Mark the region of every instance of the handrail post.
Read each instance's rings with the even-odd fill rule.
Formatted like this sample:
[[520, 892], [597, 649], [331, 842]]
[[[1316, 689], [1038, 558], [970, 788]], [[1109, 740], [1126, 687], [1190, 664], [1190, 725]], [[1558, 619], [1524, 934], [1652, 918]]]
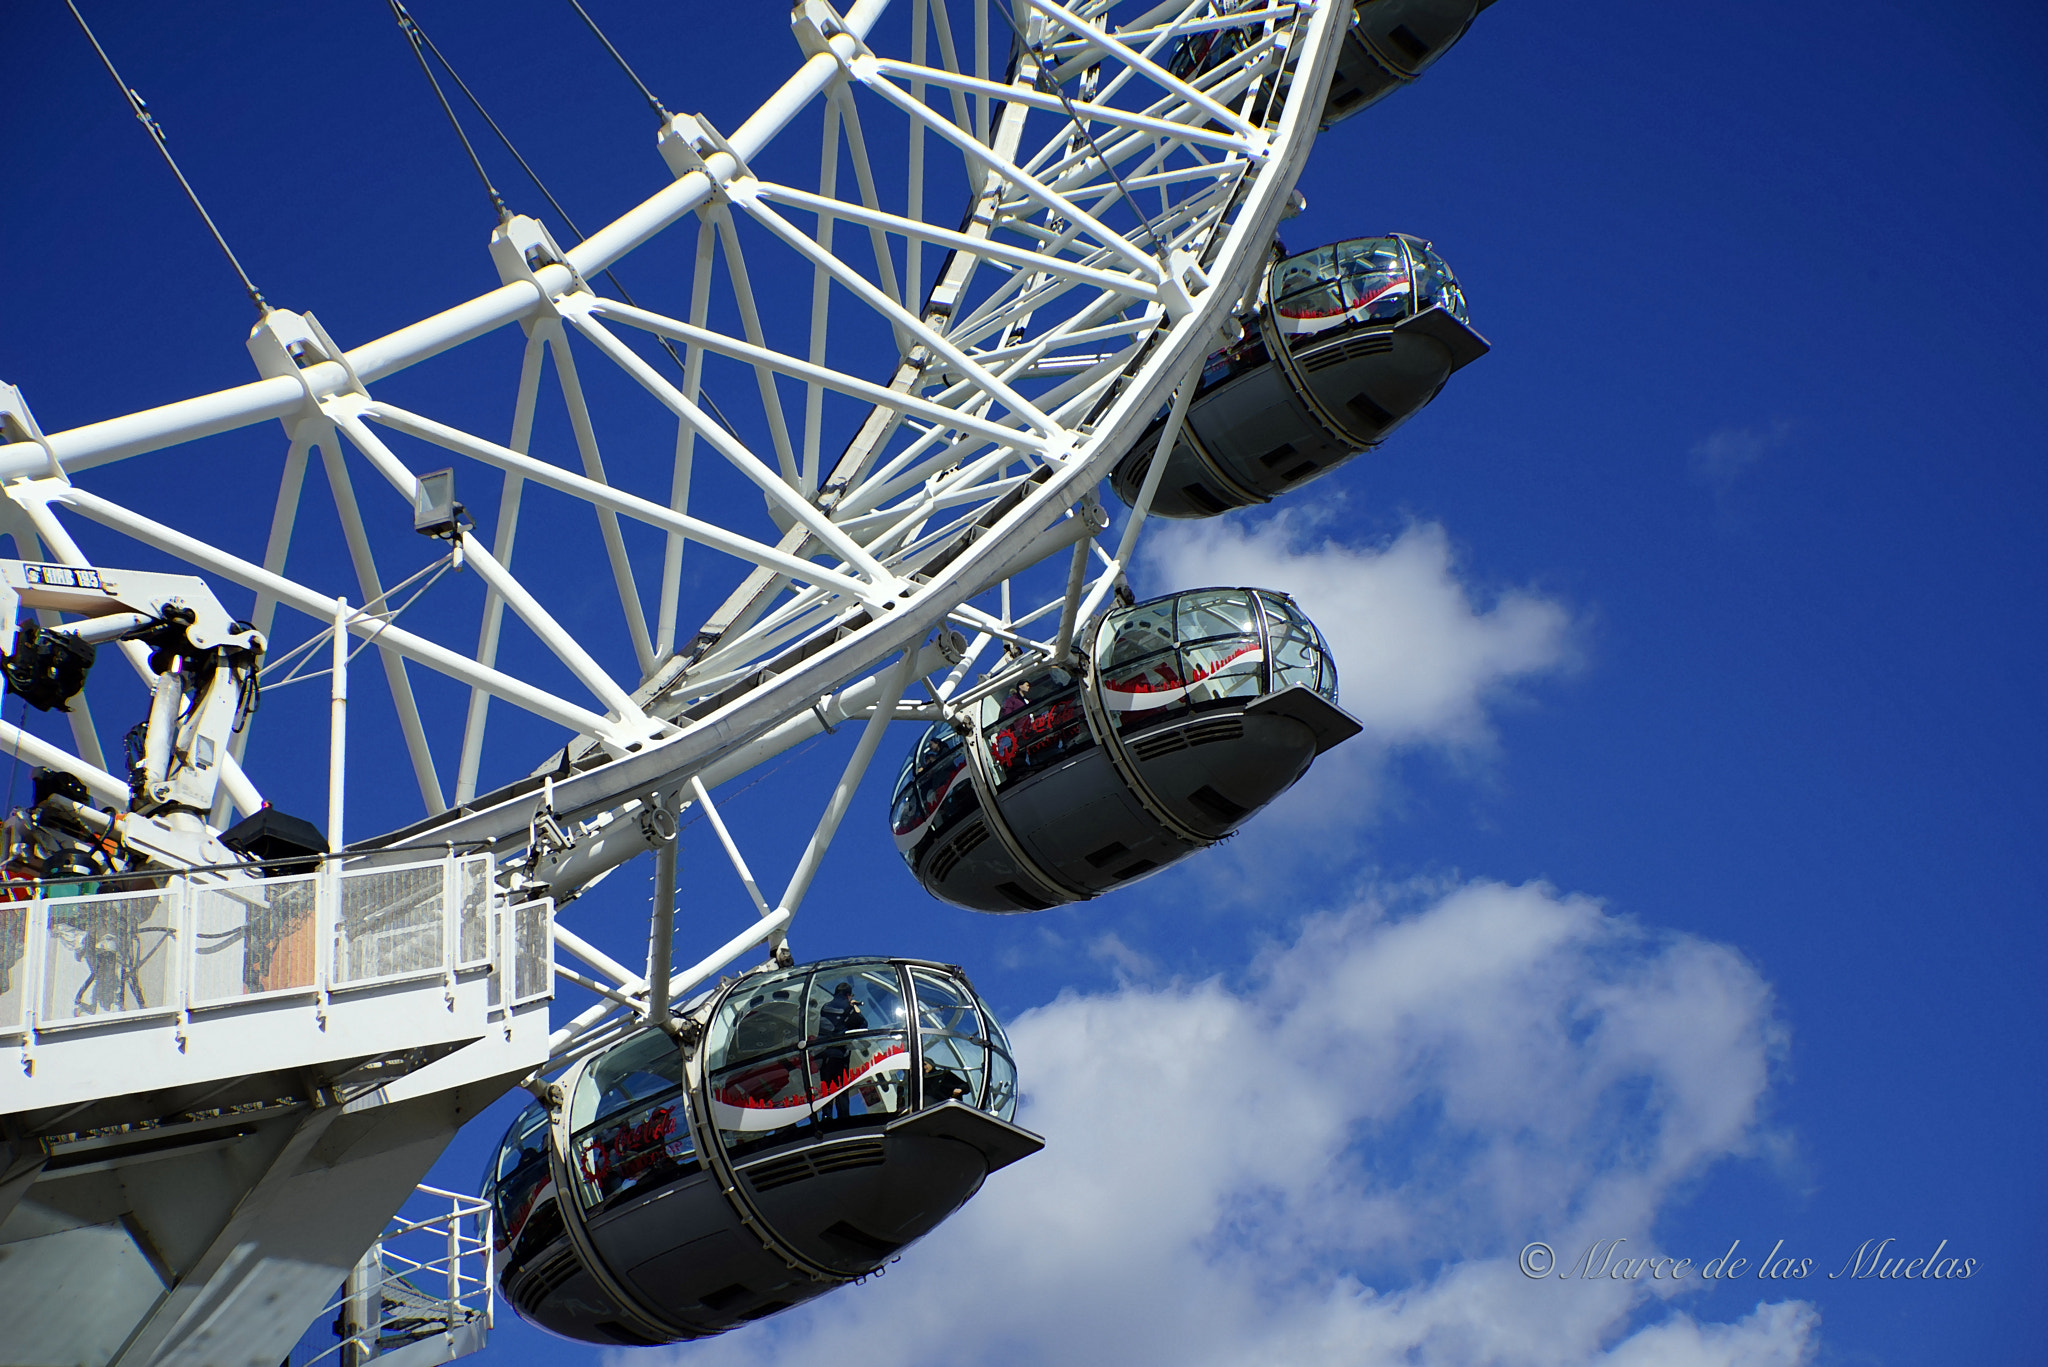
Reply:
[[460, 1235], [461, 1199], [452, 1197], [446, 1242], [447, 1252], [447, 1307], [445, 1323], [446, 1332], [452, 1335], [457, 1327], [460, 1310]]
[[495, 1206], [486, 1202], [482, 1207], [478, 1220], [481, 1258], [483, 1265], [482, 1295], [484, 1322], [487, 1331], [495, 1327], [496, 1268], [495, 1263]]
[[370, 1271], [373, 1266], [381, 1273], [381, 1236], [357, 1262], [348, 1275], [343, 1323], [342, 1367], [359, 1367], [375, 1356], [382, 1305], [381, 1275], [373, 1282]]
[[323, 901], [328, 909], [325, 918], [316, 914], [317, 961], [315, 978], [321, 985], [322, 1028], [342, 940], [340, 857], [344, 844], [344, 819], [348, 648], [346, 626], [349, 610], [345, 596], [334, 599], [333, 636], [331, 657], [328, 834], [329, 859], [321, 863], [316, 891], [316, 907]]

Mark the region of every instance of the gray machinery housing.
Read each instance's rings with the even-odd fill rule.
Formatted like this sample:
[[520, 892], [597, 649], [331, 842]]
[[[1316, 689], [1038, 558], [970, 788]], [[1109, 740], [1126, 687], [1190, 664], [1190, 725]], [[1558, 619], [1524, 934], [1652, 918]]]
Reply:
[[[1209, 356], [1150, 507], [1153, 514], [1195, 519], [1270, 501], [1370, 449], [1437, 395], [1450, 375], [1491, 349], [1469, 323], [1464, 295], [1454, 275], [1428, 242], [1405, 234], [1343, 241], [1279, 259], [1267, 269], [1241, 341]], [[1112, 471], [1112, 487], [1126, 503], [1135, 505], [1165, 424], [1163, 412]]]
[[1041, 1148], [1043, 1140], [1011, 1123], [1018, 1091], [1010, 1047], [998, 1023], [959, 968], [910, 959], [840, 959], [743, 975], [685, 1009], [674, 1035], [651, 1026], [582, 1061], [515, 1119], [482, 1186], [494, 1209], [500, 1290], [526, 1319], [564, 1337], [601, 1344], [643, 1345], [710, 1336], [804, 1301], [872, 1272], [963, 1204], [991, 1172]]
[[1079, 672], [1043, 665], [1012, 674], [925, 734], [906, 761], [893, 796], [890, 819], [899, 850], [922, 886], [944, 901], [988, 912], [1022, 912], [1087, 899], [1151, 873], [1223, 839], [1295, 782], [1318, 755], [1361, 729], [1337, 704], [1336, 670], [1322, 634], [1285, 594], [1247, 588], [1210, 588], [1184, 592], [1107, 613], [1083, 637]]
[[1323, 129], [1355, 114], [1416, 79], [1463, 35], [1477, 14], [1495, 0], [1359, 0], [1337, 64], [1321, 125]]

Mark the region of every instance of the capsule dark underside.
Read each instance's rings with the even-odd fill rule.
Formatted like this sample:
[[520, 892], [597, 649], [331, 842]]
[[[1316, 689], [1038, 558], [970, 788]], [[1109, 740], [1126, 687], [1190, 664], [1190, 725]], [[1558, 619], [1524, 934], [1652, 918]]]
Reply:
[[1340, 54], [1322, 119], [1323, 129], [1360, 112], [1416, 78], [1463, 35], [1478, 12], [1488, 7], [1494, 0], [1365, 0], [1358, 4]]
[[[635, 1298], [662, 1311], [664, 1326], [651, 1326], [621, 1306], [565, 1237], [555, 1241], [547, 1260], [531, 1269], [508, 1272], [504, 1285], [520, 1311], [557, 1333], [588, 1342], [652, 1343], [713, 1335], [820, 1295], [838, 1285], [792, 1269], [747, 1230], [712, 1176], [700, 1169], [589, 1219], [589, 1239], [607, 1267], [619, 1270]], [[987, 1158], [968, 1144], [946, 1137], [877, 1134], [844, 1137], [740, 1166], [741, 1176], [762, 1216], [813, 1258], [851, 1277], [871, 1271], [941, 1222], [976, 1192], [990, 1169]]]
[[996, 798], [1001, 817], [1037, 867], [1057, 879], [1055, 887], [1021, 876], [1002, 840], [991, 839], [986, 821], [978, 814], [926, 863], [923, 873], [946, 899], [980, 910], [1004, 912], [1033, 910], [1102, 893], [1171, 864], [1227, 834], [1297, 781], [1317, 753], [1317, 736], [1307, 722], [1278, 712], [1235, 709], [1225, 714], [1205, 714], [1150, 731], [1132, 742], [1134, 767], [1151, 793], [1202, 840], [1188, 840], [1164, 827], [1132, 791], [1100, 747], [1007, 786]]

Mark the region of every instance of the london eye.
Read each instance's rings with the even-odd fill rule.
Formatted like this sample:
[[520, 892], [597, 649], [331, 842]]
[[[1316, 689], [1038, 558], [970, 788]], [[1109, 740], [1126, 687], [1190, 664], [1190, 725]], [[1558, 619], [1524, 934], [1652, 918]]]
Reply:
[[[791, 74], [729, 127], [692, 112], [688, 72], [645, 73], [590, 23], [652, 109], [648, 181], [629, 208], [585, 233], [504, 167], [484, 85], [401, 4], [393, 50], [432, 84], [439, 138], [459, 138], [493, 205], [474, 250], [499, 283], [376, 336], [335, 338], [315, 301], [266, 296], [206, 217], [255, 306], [246, 383], [45, 428], [24, 389], [0, 384], [2, 740], [32, 785], [8, 816], [0, 934], [1, 1298], [23, 1362], [278, 1362], [309, 1323], [333, 1318], [336, 1361], [442, 1361], [481, 1346], [492, 1294], [555, 1334], [629, 1346], [719, 1334], [867, 1277], [1057, 1135], [1029, 1130], [1017, 1058], [967, 966], [925, 961], [878, 916], [860, 956], [806, 957], [803, 911], [834, 841], [893, 842], [921, 886], [957, 908], [1019, 914], [1103, 896], [1227, 839], [1353, 733], [1327, 640], [1280, 584], [1187, 584], [1141, 601], [1129, 575], [1148, 523], [1275, 501], [1387, 440], [1487, 346], [1436, 243], [1372, 223], [1325, 247], [1283, 248], [1319, 135], [1416, 79], [1462, 35], [1485, 0], [855, 0], [800, 0], [777, 58]], [[718, 804], [820, 735], [853, 733], [816, 809], [784, 814], [793, 857], [745, 849]], [[448, 1192], [445, 1221], [393, 1220], [458, 1127], [516, 1088], [528, 1094], [477, 1194]], [[120, 47], [116, 16], [80, 14], [98, 60], [205, 216], [146, 101], [148, 54]], [[592, 928], [578, 900], [644, 854], [655, 888], [644, 926]], [[703, 822], [728, 865], [714, 892], [678, 881], [678, 827]], [[895, 774], [887, 833], [852, 809], [876, 758]], [[447, 1251], [408, 1263], [390, 1240], [425, 1229]]]

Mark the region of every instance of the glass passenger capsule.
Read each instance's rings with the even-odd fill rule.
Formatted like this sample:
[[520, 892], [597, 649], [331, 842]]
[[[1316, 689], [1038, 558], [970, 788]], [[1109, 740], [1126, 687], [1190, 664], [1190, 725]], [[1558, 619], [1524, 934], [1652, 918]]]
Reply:
[[935, 897], [991, 913], [1029, 911], [1092, 897], [1166, 866], [1225, 837], [1297, 780], [1317, 755], [1360, 730], [1338, 706], [1335, 668], [1321, 633], [1286, 595], [1243, 587], [1188, 591], [1108, 613], [1083, 637], [1084, 670], [1043, 667], [1011, 675], [968, 706], [958, 725], [938, 722], [916, 744], [898, 779], [891, 807], [893, 837], [914, 875]]
[[[1209, 356], [1152, 503], [1152, 513], [1193, 519], [1272, 500], [1371, 448], [1435, 397], [1451, 374], [1487, 352], [1489, 345], [1469, 324], [1465, 297], [1452, 272], [1428, 242], [1397, 234], [1339, 242], [1278, 260], [1268, 268], [1259, 307], [1238, 343]], [[1125, 503], [1136, 503], [1165, 422], [1163, 412], [1113, 470], [1112, 486]]]
[[536, 1101], [514, 1119], [482, 1188], [494, 1207], [500, 1291], [525, 1318], [562, 1336], [602, 1344], [650, 1344], [709, 1336], [807, 1300], [875, 1270], [962, 1205], [991, 1172], [1043, 1147], [1041, 1139], [1013, 1124], [1017, 1076], [1003, 1029], [958, 968], [909, 959], [841, 959], [744, 975], [688, 1008], [681, 1024], [690, 1050], [659, 1028], [641, 1031], [576, 1065], [560, 1081], [557, 1106]]
[[1359, 112], [1400, 87], [1414, 81], [1464, 34], [1478, 13], [1491, 5], [1494, 0], [1358, 0], [1337, 64], [1321, 125], [1324, 129]]

